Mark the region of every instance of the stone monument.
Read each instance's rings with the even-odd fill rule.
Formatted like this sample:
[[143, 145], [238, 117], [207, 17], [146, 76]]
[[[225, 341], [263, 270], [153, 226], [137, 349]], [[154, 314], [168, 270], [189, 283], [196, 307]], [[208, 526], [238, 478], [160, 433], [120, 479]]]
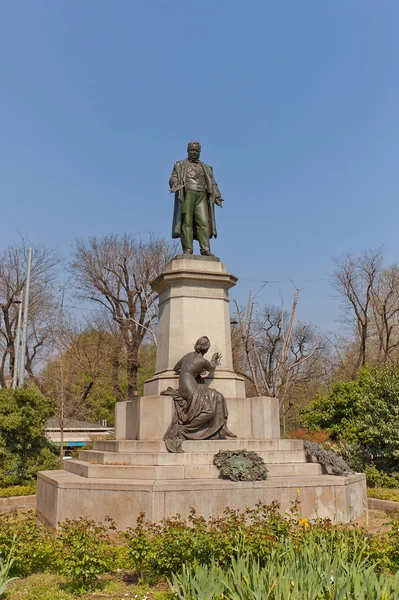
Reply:
[[[140, 513], [145, 512], [148, 519], [157, 521], [177, 514], [187, 517], [191, 506], [204, 516], [221, 515], [226, 507], [239, 508], [277, 500], [285, 512], [300, 495], [302, 516], [309, 518], [329, 517], [335, 520], [365, 522], [367, 507], [365, 476], [361, 474], [330, 475], [324, 472], [321, 464], [307, 457], [302, 440], [280, 439], [279, 399], [266, 397], [246, 397], [244, 381], [233, 369], [230, 328], [229, 291], [238, 281], [210, 251], [209, 239], [216, 236], [214, 205], [222, 206], [222, 199], [211, 168], [199, 160], [201, 146], [195, 142], [188, 144], [188, 158], [175, 163], [170, 181], [170, 187], [175, 196], [172, 236], [181, 238], [183, 252], [170, 261], [151, 285], [159, 296], [158, 339], [155, 375], [145, 382], [143, 396], [127, 402], [116, 402], [115, 440], [95, 441], [92, 450], [81, 450], [79, 460], [66, 460], [63, 470], [42, 472], [38, 476], [37, 513], [52, 528], [65, 519], [85, 516], [98, 521], [110, 515], [121, 529], [134, 526]], [[262, 473], [260, 480], [246, 480], [241, 468], [252, 461], [252, 471]], [[226, 470], [235, 473], [234, 480], [222, 478], [222, 464], [216, 454], [230, 461]], [[193, 255], [193, 242], [198, 239], [201, 255]], [[203, 357], [209, 349], [213, 358], [209, 362]]]

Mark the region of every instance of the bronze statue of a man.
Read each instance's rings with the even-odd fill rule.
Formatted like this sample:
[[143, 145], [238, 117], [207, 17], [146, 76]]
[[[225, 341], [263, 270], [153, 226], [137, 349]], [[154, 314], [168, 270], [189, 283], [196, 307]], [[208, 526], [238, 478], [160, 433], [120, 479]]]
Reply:
[[217, 236], [214, 208], [214, 203], [221, 207], [223, 200], [213, 174], [213, 168], [199, 160], [201, 149], [200, 142], [190, 142], [187, 149], [188, 158], [175, 163], [169, 183], [171, 193], [175, 193], [175, 200], [172, 231], [172, 238], [180, 238], [184, 254], [193, 254], [193, 242], [194, 238], [199, 241], [201, 255], [208, 256], [214, 256], [210, 251], [210, 238]]

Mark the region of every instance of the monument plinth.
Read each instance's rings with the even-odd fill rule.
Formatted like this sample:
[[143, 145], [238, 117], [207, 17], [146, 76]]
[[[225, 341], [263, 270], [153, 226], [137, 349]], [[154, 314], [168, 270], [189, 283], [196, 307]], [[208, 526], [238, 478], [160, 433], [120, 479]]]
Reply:
[[221, 363], [207, 382], [209, 386], [218, 390], [227, 398], [245, 398], [245, 387], [243, 378], [237, 375], [233, 370], [230, 323], [229, 290], [236, 285], [237, 278], [226, 271], [225, 265], [216, 257], [203, 257], [191, 255], [178, 255], [152, 283], [152, 287], [159, 295], [158, 343], [156, 361], [156, 374], [146, 382], [144, 388], [144, 396], [158, 395], [169, 386], [176, 387], [178, 383], [178, 377], [174, 371], [174, 367], [182, 355], [191, 351], [195, 340], [206, 333], [211, 337], [211, 346], [210, 353], [217, 352], [221, 353]]

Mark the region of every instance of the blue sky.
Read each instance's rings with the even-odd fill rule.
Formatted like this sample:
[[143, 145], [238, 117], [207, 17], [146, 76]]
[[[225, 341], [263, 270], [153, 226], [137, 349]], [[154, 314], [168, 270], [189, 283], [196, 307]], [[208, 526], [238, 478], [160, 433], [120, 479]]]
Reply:
[[294, 290], [288, 279], [303, 287], [298, 314], [301, 319], [311, 320], [323, 330], [339, 330], [339, 303], [331, 297], [329, 281], [334, 256], [384, 244], [387, 263], [398, 261], [399, 202], [398, 197], [399, 120], [398, 37], [399, 4], [395, 1], [247, 0], [204, 0], [200, 3], [178, 0], [1, 0], [0, 5], [0, 140], [1, 247], [18, 242], [20, 233], [59, 250], [66, 257], [75, 238], [112, 232], [152, 233], [170, 236], [172, 207], [167, 184], [174, 161], [185, 157], [187, 141], [197, 138], [202, 144], [202, 160], [212, 165], [226, 203], [217, 213], [219, 238], [211, 248], [241, 280], [231, 295], [245, 301], [248, 290], [268, 279], [260, 298], [276, 304], [279, 290], [288, 304]]

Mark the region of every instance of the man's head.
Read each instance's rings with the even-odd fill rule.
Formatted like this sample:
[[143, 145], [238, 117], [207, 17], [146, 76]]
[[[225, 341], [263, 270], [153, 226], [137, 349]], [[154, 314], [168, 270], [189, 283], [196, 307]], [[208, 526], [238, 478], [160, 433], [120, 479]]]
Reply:
[[200, 353], [203, 355], [209, 350], [210, 346], [210, 341], [208, 337], [206, 336], [201, 336], [197, 341], [194, 348], [196, 353]]
[[200, 156], [201, 150], [201, 145], [199, 142], [193, 141], [188, 144], [187, 151], [189, 160], [193, 161], [194, 162], [198, 161]]

